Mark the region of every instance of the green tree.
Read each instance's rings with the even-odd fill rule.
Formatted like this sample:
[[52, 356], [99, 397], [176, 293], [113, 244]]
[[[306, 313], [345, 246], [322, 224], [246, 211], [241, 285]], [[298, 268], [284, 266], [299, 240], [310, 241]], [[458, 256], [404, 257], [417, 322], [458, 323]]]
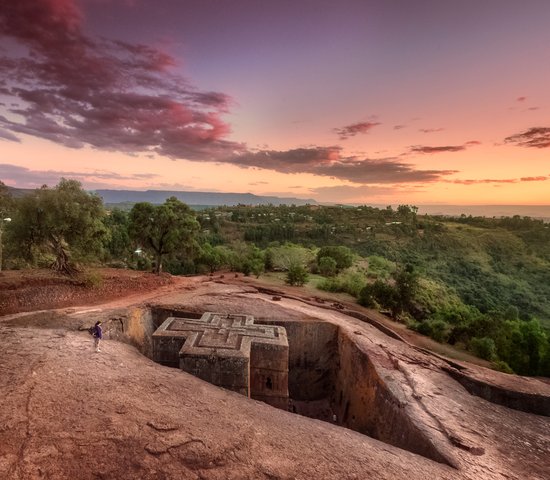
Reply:
[[288, 243], [278, 247], [271, 247], [271, 251], [273, 267], [280, 270], [287, 271], [289, 270], [291, 266], [300, 265], [304, 267], [314, 258], [311, 250], [301, 246]]
[[265, 260], [263, 252], [257, 247], [252, 244], [245, 259], [243, 271], [246, 275], [253, 274], [258, 278], [265, 270]]
[[352, 251], [348, 247], [342, 246], [327, 246], [320, 249], [317, 254], [317, 261], [319, 262], [323, 257], [327, 257], [331, 258], [335, 260], [336, 264], [337, 271], [339, 271], [352, 266], [354, 256]]
[[402, 218], [404, 221], [409, 222], [416, 224], [416, 220], [418, 209], [418, 207], [411, 205], [399, 205], [397, 208], [397, 213], [398, 217]]
[[534, 319], [528, 322], [522, 321], [520, 324], [520, 328], [523, 337], [522, 348], [528, 364], [521, 369], [518, 369], [518, 373], [530, 375], [539, 375], [540, 373], [541, 361], [545, 355], [545, 351], [548, 344], [546, 333], [542, 329], [540, 323]]
[[397, 305], [399, 312], [406, 311], [410, 311], [418, 286], [418, 276], [411, 264], [407, 264], [404, 268], [398, 269], [394, 275]]
[[11, 196], [7, 187], [4, 183], [0, 181], [0, 271], [2, 270], [3, 254], [3, 235], [4, 225], [9, 222], [11, 222], [11, 218], [9, 215], [13, 207], [13, 200]]
[[232, 243], [229, 256], [229, 265], [232, 270], [241, 272], [247, 275], [254, 274], [257, 278], [264, 271], [265, 265], [265, 260], [263, 252], [253, 244], [240, 241]]
[[199, 225], [192, 210], [184, 203], [174, 197], [170, 197], [161, 205], [153, 205], [146, 202], [136, 203], [130, 212], [129, 225], [130, 237], [145, 251], [153, 255], [155, 261], [154, 266], [154, 272], [158, 274], [162, 273], [163, 261], [166, 256], [176, 252], [189, 251], [194, 247], [199, 229]]
[[80, 183], [74, 180], [62, 179], [55, 188], [43, 187], [17, 200], [11, 229], [12, 241], [21, 246], [22, 253], [30, 259], [34, 258], [37, 251], [41, 253], [52, 252], [55, 258], [50, 267], [59, 272], [71, 275], [77, 272], [78, 268], [72, 259], [89, 260], [101, 250], [106, 231], [102, 221], [105, 214], [101, 198], [84, 191]]
[[319, 271], [321, 275], [328, 276], [334, 276], [337, 271], [337, 263], [335, 259], [331, 257], [326, 256], [319, 258], [318, 263]]
[[358, 302], [365, 307], [376, 308], [378, 305], [391, 310], [394, 315], [396, 312], [396, 291], [394, 287], [385, 282], [380, 280], [374, 282], [366, 285], [360, 292], [358, 298]]
[[8, 187], [0, 180], [0, 219], [3, 219], [9, 215], [13, 209], [14, 203], [12, 196], [10, 195]]
[[286, 277], [285, 282], [290, 285], [295, 286], [301, 286], [307, 282], [309, 275], [306, 269], [302, 264], [298, 263], [294, 263], [289, 266]]
[[110, 259], [120, 260], [126, 262], [132, 251], [131, 241], [128, 230], [129, 224], [129, 216], [127, 212], [117, 208], [115, 208], [105, 217], [104, 222], [105, 225], [109, 234], [106, 240], [105, 246]]
[[226, 261], [226, 256], [223, 249], [224, 248], [214, 247], [208, 243], [201, 246], [201, 252], [199, 256], [199, 263], [204, 265], [208, 267], [210, 273], [213, 273], [221, 267]]
[[481, 338], [477, 337], [473, 337], [470, 342], [470, 348], [476, 356], [486, 360], [493, 360], [497, 359], [495, 342], [492, 338], [484, 337]]

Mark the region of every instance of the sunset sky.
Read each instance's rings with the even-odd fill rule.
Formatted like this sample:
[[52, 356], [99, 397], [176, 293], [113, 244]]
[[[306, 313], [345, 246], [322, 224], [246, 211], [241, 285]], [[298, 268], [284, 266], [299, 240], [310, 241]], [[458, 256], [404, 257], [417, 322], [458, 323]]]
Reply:
[[85, 188], [146, 189], [240, 192], [309, 198], [324, 202], [436, 204], [550, 204], [550, 1], [542, 0], [16, 0], [0, 3], [0, 178], [6, 185], [29, 188], [56, 184], [61, 177], [79, 179]]

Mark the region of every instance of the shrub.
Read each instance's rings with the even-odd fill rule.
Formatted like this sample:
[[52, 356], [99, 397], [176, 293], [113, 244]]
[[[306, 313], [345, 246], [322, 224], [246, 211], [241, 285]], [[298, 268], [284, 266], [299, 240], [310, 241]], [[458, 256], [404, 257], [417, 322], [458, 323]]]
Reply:
[[359, 294], [358, 299], [358, 303], [363, 306], [369, 308], [377, 308], [378, 306], [371, 283], [362, 289]]
[[493, 362], [492, 367], [496, 370], [501, 372], [510, 374], [514, 374], [514, 372], [507, 363], [501, 360], [497, 360], [499, 361]]
[[264, 262], [262, 258], [252, 257], [248, 257], [244, 262], [242, 266], [242, 272], [247, 276], [252, 274], [258, 278], [264, 271]]
[[366, 279], [364, 273], [356, 271], [349, 270], [341, 274], [339, 277], [341, 280], [343, 289], [341, 290], [357, 298], [362, 290], [366, 284]]
[[362, 305], [368, 307], [375, 307], [377, 304], [385, 308], [391, 309], [393, 313], [396, 306], [396, 293], [394, 287], [380, 280], [376, 280], [373, 284], [368, 284], [360, 290], [358, 297], [358, 302]]
[[293, 286], [300, 286], [304, 285], [307, 281], [309, 276], [307, 271], [303, 265], [296, 263], [291, 265], [290, 264], [286, 277], [286, 283]]
[[336, 267], [337, 271], [343, 270], [343, 269], [351, 267], [353, 263], [353, 253], [348, 247], [342, 246], [327, 246], [321, 248], [317, 254], [317, 259], [320, 264], [321, 259], [325, 257], [329, 257], [333, 259], [336, 263]]
[[449, 339], [450, 330], [449, 325], [445, 321], [438, 319], [433, 319], [419, 322], [411, 322], [408, 326], [419, 333], [430, 337], [436, 341], [441, 343], [445, 343]]
[[470, 350], [477, 356], [483, 359], [488, 360], [494, 360], [496, 357], [496, 347], [495, 343], [493, 339], [488, 337], [475, 337], [470, 340]]
[[339, 292], [340, 290], [340, 284], [337, 278], [336, 277], [332, 277], [330, 278], [325, 278], [320, 281], [316, 286], [318, 289], [331, 292]]
[[83, 273], [81, 281], [86, 288], [100, 288], [104, 282], [103, 278], [99, 272], [91, 271]]
[[395, 264], [383, 257], [376, 255], [372, 255], [368, 257], [368, 271], [367, 276], [370, 278], [378, 278], [384, 280], [390, 279], [391, 272], [395, 270]]
[[348, 293], [357, 299], [366, 284], [366, 279], [364, 273], [357, 271], [346, 271], [338, 276], [324, 279], [317, 286], [317, 288], [327, 291]]
[[441, 320], [433, 320], [429, 322], [430, 326], [430, 330], [429, 336], [433, 339], [441, 343], [445, 343], [448, 339], [450, 331], [449, 332], [449, 327], [447, 323]]
[[136, 260], [135, 264], [135, 268], [138, 270], [143, 271], [150, 271], [152, 268], [152, 263], [150, 259], [148, 257], [144, 256], [139, 256]]
[[321, 275], [328, 276], [334, 276], [337, 271], [337, 263], [335, 259], [331, 257], [325, 256], [318, 259], [318, 265], [319, 271]]

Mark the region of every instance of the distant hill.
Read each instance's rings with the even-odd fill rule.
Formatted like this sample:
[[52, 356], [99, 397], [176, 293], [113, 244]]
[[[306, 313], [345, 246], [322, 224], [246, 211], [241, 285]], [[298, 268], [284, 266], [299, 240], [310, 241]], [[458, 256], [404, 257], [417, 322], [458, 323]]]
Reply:
[[[117, 205], [122, 204], [129, 209], [137, 202], [149, 202], [155, 204], [162, 204], [168, 197], [173, 196], [197, 209], [226, 205], [231, 206], [240, 204], [247, 205], [307, 205], [319, 205], [320, 203], [313, 199], [303, 199], [291, 197], [261, 196], [248, 193], [235, 193], [151, 190], [144, 191], [103, 189], [93, 191], [103, 198], [104, 203], [108, 205]], [[515, 215], [526, 216], [550, 222], [550, 205], [440, 205], [418, 205], [418, 214], [453, 216], [468, 215], [500, 218], [501, 217], [511, 217]], [[11, 195], [17, 198], [34, 191], [34, 189], [7, 187]], [[382, 209], [386, 208], [388, 204], [367, 204], [370, 206]], [[359, 206], [362, 204], [350, 204], [350, 206]], [[323, 205], [334, 205], [329, 203], [323, 203]], [[397, 209], [397, 204], [391, 206]]]
[[27, 194], [33, 193], [34, 189], [29, 189], [19, 188], [7, 186], [9, 194], [14, 198], [20, 198]]
[[231, 193], [209, 192], [174, 191], [152, 190], [143, 191], [125, 190], [94, 190], [102, 199], [107, 204], [147, 202], [155, 204], [161, 204], [168, 198], [172, 196], [189, 205], [214, 206], [226, 205], [231, 206], [240, 204], [247, 205], [282, 205], [280, 204], [296, 205], [317, 204], [316, 200], [290, 197], [260, 196], [249, 193]]
[[512, 217], [516, 215], [525, 216], [541, 219], [546, 221], [550, 221], [550, 205], [418, 205], [420, 215], [421, 214], [459, 216], [463, 214], [468, 215], [500, 218], [501, 217]]
[[[431, 215], [455, 216], [466, 215], [479, 216], [491, 218], [512, 217], [516, 215], [530, 217], [550, 221], [550, 205], [448, 205], [444, 204], [434, 205], [412, 204], [418, 206], [418, 213], [422, 215], [426, 214]], [[370, 206], [382, 209], [386, 208], [388, 204], [367, 204]], [[395, 209], [398, 205], [391, 205]], [[358, 203], [353, 205], [359, 206]]]

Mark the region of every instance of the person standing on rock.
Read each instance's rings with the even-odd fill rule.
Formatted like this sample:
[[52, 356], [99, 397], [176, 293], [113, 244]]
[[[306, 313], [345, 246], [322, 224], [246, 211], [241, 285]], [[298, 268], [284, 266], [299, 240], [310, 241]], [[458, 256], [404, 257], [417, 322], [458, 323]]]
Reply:
[[98, 320], [95, 324], [93, 333], [94, 339], [94, 343], [95, 351], [97, 352], [101, 352], [100, 348], [100, 342], [102, 338], [102, 328], [101, 326], [102, 322]]

